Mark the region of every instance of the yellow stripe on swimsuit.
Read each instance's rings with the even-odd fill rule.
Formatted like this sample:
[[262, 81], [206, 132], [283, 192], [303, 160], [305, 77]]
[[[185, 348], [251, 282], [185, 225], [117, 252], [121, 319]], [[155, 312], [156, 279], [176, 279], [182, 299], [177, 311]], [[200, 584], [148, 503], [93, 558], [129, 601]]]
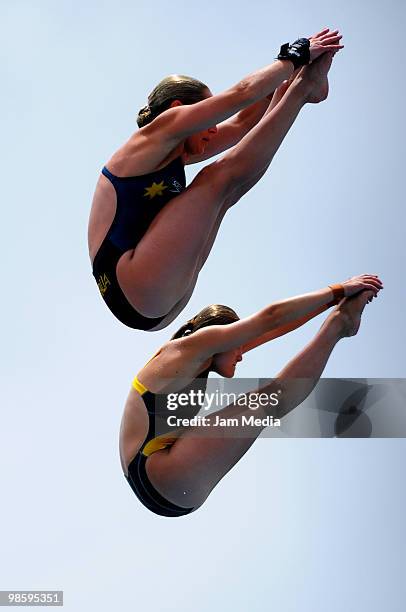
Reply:
[[177, 437], [172, 434], [163, 434], [160, 436], [158, 436], [149, 441], [144, 447], [142, 451], [142, 454], [147, 457], [157, 451], [162, 450], [171, 446], [177, 441]]
[[[173, 445], [177, 439], [177, 436], [170, 434], [164, 434], [155, 437], [147, 442], [141, 451], [143, 455], [147, 457], [154, 453], [158, 451], [169, 447]], [[142, 396], [149, 391], [145, 385], [139, 381], [138, 376], [135, 376], [132, 383], [132, 387]], [[151, 416], [148, 410], [149, 419], [151, 419]]]
[[142, 395], [148, 391], [147, 387], [144, 386], [139, 380], [137, 376], [135, 376], [132, 383], [132, 387], [141, 395]]

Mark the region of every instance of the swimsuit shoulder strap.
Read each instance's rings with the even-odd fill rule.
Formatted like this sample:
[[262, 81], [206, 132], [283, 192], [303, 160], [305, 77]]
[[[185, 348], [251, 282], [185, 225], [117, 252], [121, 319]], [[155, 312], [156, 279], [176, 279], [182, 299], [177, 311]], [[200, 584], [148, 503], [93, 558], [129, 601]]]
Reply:
[[132, 386], [140, 395], [144, 395], [148, 390], [147, 387], [146, 387], [139, 381], [138, 376], [135, 376], [132, 382]]

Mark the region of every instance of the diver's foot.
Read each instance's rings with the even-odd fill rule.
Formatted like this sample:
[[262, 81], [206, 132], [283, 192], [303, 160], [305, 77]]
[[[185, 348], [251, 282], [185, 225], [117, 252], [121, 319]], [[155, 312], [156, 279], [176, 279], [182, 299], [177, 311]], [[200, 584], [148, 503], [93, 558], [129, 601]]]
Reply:
[[340, 329], [342, 337], [348, 337], [356, 335], [360, 326], [362, 313], [367, 303], [371, 301], [374, 296], [372, 291], [365, 290], [351, 297], [343, 299], [337, 306], [332, 313], [335, 317], [336, 321], [340, 323]]
[[325, 100], [328, 96], [329, 90], [328, 73], [330, 69], [334, 55], [332, 52], [326, 52], [321, 56], [309, 65], [302, 69], [301, 76], [308, 86], [308, 94], [306, 98], [306, 102], [313, 103], [318, 103]]

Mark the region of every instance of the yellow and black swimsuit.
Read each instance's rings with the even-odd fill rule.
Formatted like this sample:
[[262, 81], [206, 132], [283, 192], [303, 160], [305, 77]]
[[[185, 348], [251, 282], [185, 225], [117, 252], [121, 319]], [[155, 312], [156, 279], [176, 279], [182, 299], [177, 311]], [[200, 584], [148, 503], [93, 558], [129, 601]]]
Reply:
[[[135, 494], [145, 507], [157, 514], [162, 516], [173, 517], [183, 516], [191, 512], [195, 509], [181, 507], [165, 499], [154, 487], [150, 481], [146, 471], [146, 463], [149, 456], [155, 452], [172, 446], [179, 437], [170, 432], [156, 436], [156, 419], [163, 416], [163, 411], [159, 407], [162, 401], [165, 406], [165, 396], [152, 393], [135, 377], [132, 384], [133, 388], [141, 395], [147, 409], [149, 420], [149, 427], [147, 435], [140, 450], [128, 466], [127, 480]], [[186, 392], [197, 387], [206, 388], [209, 369], [179, 392]], [[184, 407], [177, 412], [177, 416], [191, 418], [199, 412], [201, 407]]]

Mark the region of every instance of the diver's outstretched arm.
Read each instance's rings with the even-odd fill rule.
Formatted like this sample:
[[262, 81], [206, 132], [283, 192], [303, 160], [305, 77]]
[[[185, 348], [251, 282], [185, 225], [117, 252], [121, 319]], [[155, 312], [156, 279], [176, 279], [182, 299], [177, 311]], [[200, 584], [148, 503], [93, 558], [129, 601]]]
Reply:
[[256, 126], [265, 113], [270, 112], [282, 98], [292, 80], [286, 80], [272, 93], [263, 99], [258, 101], [244, 109], [229, 119], [221, 123], [217, 127], [217, 134], [208, 144], [202, 154], [189, 155], [186, 159], [186, 165], [197, 163], [208, 159], [229, 149], [237, 144], [252, 128]]
[[[328, 302], [318, 305], [316, 304], [317, 294], [321, 297], [321, 291], [301, 296], [273, 304], [279, 307], [279, 316], [280, 324], [273, 329], [254, 339], [247, 343], [243, 347], [243, 353], [283, 335], [295, 330], [313, 318], [337, 304], [337, 300], [333, 298]], [[346, 281], [342, 284], [344, 296], [351, 296], [362, 290], [371, 289], [374, 287], [374, 295], [376, 296], [379, 289], [383, 286], [378, 277], [374, 276], [363, 275], [362, 277], [355, 277]], [[314, 310], [308, 310], [310, 303], [308, 297], [315, 300]], [[275, 316], [278, 316], [278, 311], [275, 309]], [[324, 292], [327, 290], [320, 290]]]
[[188, 165], [204, 161], [233, 147], [258, 123], [270, 106], [272, 95], [256, 102], [241, 111], [217, 126], [217, 134], [208, 143], [203, 153], [188, 155], [185, 162]]
[[[238, 143], [261, 119], [265, 113], [269, 113], [280, 101], [291, 83], [298, 73], [298, 68], [291, 75], [289, 80], [286, 80], [276, 88], [272, 88], [263, 99], [257, 101], [244, 108], [228, 119], [222, 122], [217, 125], [217, 134], [210, 141], [202, 154], [197, 154], [191, 155], [186, 158], [186, 164], [191, 164], [200, 162], [208, 159], [229, 149]], [[326, 27], [325, 29], [308, 38], [312, 49], [312, 59], [317, 58], [314, 49], [319, 45], [319, 50], [328, 46], [331, 51], [332, 44], [336, 43], [336, 51], [344, 47], [338, 44], [342, 38], [338, 31], [339, 30], [331, 31]]]
[[[278, 406], [270, 403], [265, 407], [262, 403], [254, 413], [249, 407], [238, 402], [208, 416], [204, 427], [199, 426], [187, 428], [171, 448], [163, 453], [155, 453], [148, 458], [148, 473], [153, 486], [167, 499], [180, 506], [197, 508], [201, 505], [219, 481], [239, 460], [248, 450], [266, 426], [266, 417], [280, 418], [301, 404], [314, 388], [321, 375], [335, 345], [343, 338], [357, 334], [364, 307], [374, 294], [374, 291], [363, 291], [357, 295], [343, 300], [329, 315], [314, 339], [297, 355], [288, 364], [271, 383], [255, 391], [255, 395], [267, 394], [270, 399], [272, 394], [279, 392]], [[255, 421], [251, 426], [245, 422], [249, 416], [254, 416]], [[247, 399], [254, 393], [247, 393]]]
[[348, 279], [338, 286], [332, 285], [316, 291], [273, 303], [257, 313], [232, 324], [206, 327], [190, 335], [184, 342], [189, 344], [192, 349], [194, 345], [202, 360], [215, 354], [241, 347], [244, 352], [296, 328], [332, 305], [337, 298], [337, 290], [340, 298], [354, 295], [364, 290], [370, 290], [375, 296], [383, 286], [378, 276], [365, 274]]
[[293, 321], [280, 326], [264, 334], [260, 337], [249, 342], [244, 345], [242, 352], [245, 353], [265, 343], [266, 343], [297, 329], [309, 321], [330, 308], [336, 304], [336, 301], [332, 300], [332, 301], [315, 309], [302, 317], [300, 317]]
[[[257, 102], [263, 100], [283, 82], [291, 76], [297, 66], [304, 65], [326, 53], [338, 51], [342, 48], [338, 31], [331, 32], [327, 29], [316, 39], [310, 39], [310, 49], [305, 39], [299, 40], [282, 53], [282, 49], [276, 61], [248, 75], [230, 88], [218, 94], [210, 96], [193, 104], [184, 104], [175, 100], [170, 107], [161, 113], [149, 123], [136, 132], [122, 148], [109, 160], [109, 168], [123, 176], [131, 176], [148, 172], [140, 163], [139, 155], [141, 151], [146, 169], [152, 162], [159, 163], [187, 138], [202, 131], [211, 129]], [[221, 151], [217, 150], [212, 155]], [[292, 52], [295, 47], [296, 53]]]

